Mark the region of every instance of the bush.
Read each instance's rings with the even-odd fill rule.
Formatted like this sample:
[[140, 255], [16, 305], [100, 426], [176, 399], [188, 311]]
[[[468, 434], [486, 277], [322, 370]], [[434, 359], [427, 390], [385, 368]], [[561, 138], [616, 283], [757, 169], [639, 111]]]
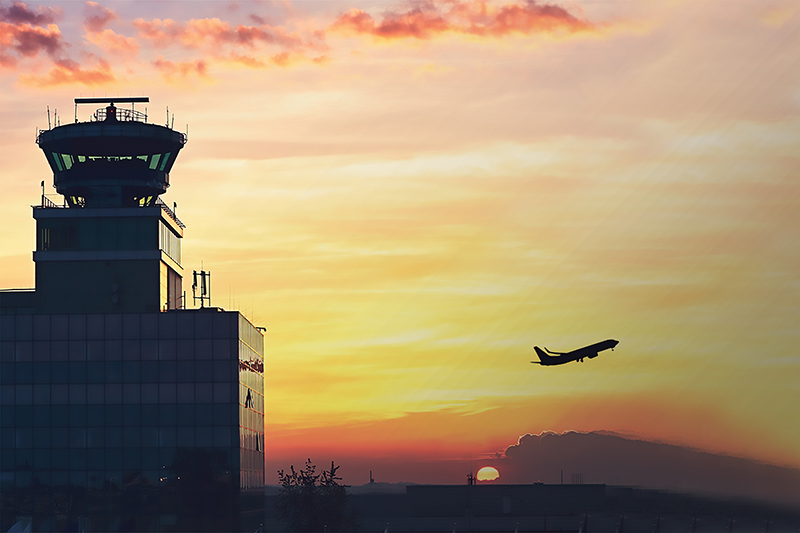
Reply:
[[296, 471], [292, 465], [288, 474], [283, 470], [278, 471], [278, 478], [281, 485], [277, 504], [280, 518], [286, 521], [290, 532], [329, 532], [350, 531], [355, 528], [355, 514], [348, 509], [347, 486], [338, 483], [342, 479], [335, 474], [339, 468], [332, 460], [330, 469], [316, 475], [316, 467], [308, 458], [303, 469]]

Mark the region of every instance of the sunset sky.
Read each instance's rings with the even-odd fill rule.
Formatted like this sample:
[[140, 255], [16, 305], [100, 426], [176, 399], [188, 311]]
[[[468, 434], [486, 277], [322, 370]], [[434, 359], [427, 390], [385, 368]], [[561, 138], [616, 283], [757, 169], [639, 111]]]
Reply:
[[[0, 2], [0, 287], [33, 287], [34, 226], [30, 206], [39, 203], [41, 179], [53, 195], [50, 167], [35, 143], [36, 128], [47, 128], [47, 105], [65, 123], [74, 120], [73, 97], [148, 96], [150, 121], [165, 124], [168, 112], [190, 139], [173, 168], [166, 200], [186, 225], [182, 266], [213, 272], [213, 305], [241, 310], [254, 324], [266, 327], [267, 474], [310, 457], [321, 465], [335, 458], [347, 483], [366, 483], [370, 467], [377, 480], [461, 483], [468, 468], [481, 466], [527, 433], [603, 430], [799, 467], [800, 457], [800, 1], [574, 1], [561, 3], [465, 0], [391, 1]], [[620, 340], [618, 348], [590, 361], [549, 368], [531, 364], [534, 345], [564, 351], [609, 338]], [[78, 116], [86, 121], [95, 106], [84, 106]]]

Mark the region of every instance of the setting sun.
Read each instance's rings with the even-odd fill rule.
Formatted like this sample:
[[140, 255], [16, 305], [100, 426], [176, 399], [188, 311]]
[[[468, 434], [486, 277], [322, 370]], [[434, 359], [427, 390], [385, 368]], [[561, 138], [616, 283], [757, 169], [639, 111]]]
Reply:
[[494, 481], [500, 477], [498, 470], [493, 467], [487, 466], [482, 468], [478, 471], [476, 476], [478, 481]]

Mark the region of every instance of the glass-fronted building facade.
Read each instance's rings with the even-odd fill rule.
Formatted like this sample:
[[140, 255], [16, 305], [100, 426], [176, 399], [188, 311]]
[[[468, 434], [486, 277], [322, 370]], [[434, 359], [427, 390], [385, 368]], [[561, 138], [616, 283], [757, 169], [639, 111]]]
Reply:
[[263, 335], [240, 314], [211, 308], [157, 313], [36, 315], [0, 315], [0, 530], [6, 531], [15, 524], [31, 522], [33, 531], [254, 531], [263, 521], [264, 456]]

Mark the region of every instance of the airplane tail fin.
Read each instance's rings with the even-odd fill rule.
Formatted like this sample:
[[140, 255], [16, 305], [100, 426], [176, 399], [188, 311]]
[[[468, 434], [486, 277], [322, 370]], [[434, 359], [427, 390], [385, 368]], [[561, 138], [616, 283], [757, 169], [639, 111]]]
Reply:
[[549, 356], [537, 346], [534, 346], [534, 349], [541, 362], [544, 363], [547, 359]]

